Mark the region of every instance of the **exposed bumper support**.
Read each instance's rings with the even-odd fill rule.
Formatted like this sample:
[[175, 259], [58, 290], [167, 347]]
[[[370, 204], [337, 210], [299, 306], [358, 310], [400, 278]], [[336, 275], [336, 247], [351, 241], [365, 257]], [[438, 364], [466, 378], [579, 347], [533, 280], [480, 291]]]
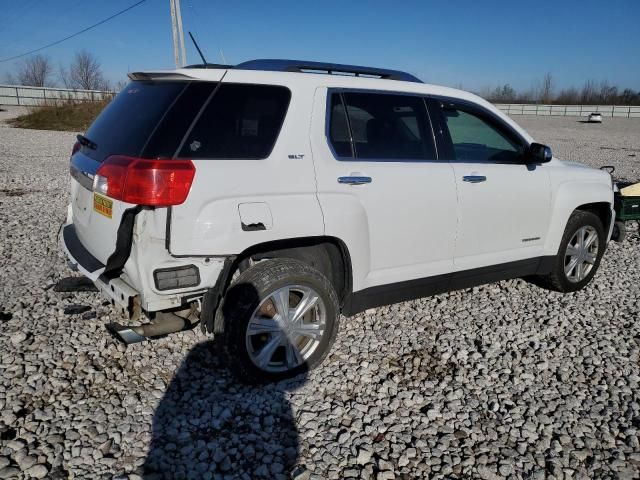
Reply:
[[113, 305], [118, 307], [124, 316], [131, 320], [138, 320], [141, 316], [141, 306], [138, 292], [120, 278], [116, 278], [108, 281], [108, 283], [104, 283], [101, 277], [95, 283], [101, 292], [110, 299]]
[[107, 279], [103, 274], [105, 266], [90, 253], [82, 244], [76, 234], [74, 225], [70, 224], [63, 227], [62, 232], [62, 244], [68, 258], [69, 262], [77, 266], [78, 270], [94, 282], [96, 286], [106, 297], [110, 299], [113, 305], [118, 307], [125, 317], [133, 321], [138, 320], [141, 316], [141, 307], [139, 293], [133, 288], [120, 278]]
[[[191, 328], [202, 318], [203, 328], [211, 332], [215, 330], [214, 323], [215, 313], [229, 281], [235, 257], [227, 257], [224, 261], [204, 262], [195, 261], [200, 269], [207, 274], [205, 286], [217, 278], [214, 288], [207, 290], [203, 287], [190, 291], [183, 291], [161, 295], [153, 291], [143, 294], [129, 283], [129, 276], [123, 273], [124, 266], [132, 252], [134, 222], [140, 209], [136, 207], [126, 211], [119, 227], [115, 250], [105, 265], [91, 254], [80, 240], [71, 218], [61, 231], [61, 243], [71, 265], [94, 283], [98, 289], [122, 314], [126, 323], [136, 323], [148, 317], [152, 319], [151, 323], [134, 326], [112, 323], [106, 326], [118, 339], [129, 344]], [[196, 314], [193, 309], [179, 316], [174, 313], [166, 313], [169, 308], [173, 312], [187, 304], [194, 305], [194, 301], [204, 296], [201, 315]]]

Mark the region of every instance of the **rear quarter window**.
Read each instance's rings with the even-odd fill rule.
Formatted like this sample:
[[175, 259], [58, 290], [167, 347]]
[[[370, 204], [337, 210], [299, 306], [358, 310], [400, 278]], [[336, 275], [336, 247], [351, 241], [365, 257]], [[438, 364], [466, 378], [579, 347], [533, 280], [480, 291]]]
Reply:
[[197, 159], [263, 159], [269, 156], [277, 139], [289, 105], [291, 94], [287, 87], [263, 85], [223, 84], [215, 93], [184, 140], [178, 156], [182, 158]]

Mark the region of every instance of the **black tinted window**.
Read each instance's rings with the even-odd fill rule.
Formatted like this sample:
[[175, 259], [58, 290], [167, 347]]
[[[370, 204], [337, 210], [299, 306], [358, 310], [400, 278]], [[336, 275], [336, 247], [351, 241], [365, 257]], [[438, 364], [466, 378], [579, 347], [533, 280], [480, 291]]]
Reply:
[[183, 90], [166, 112], [155, 130], [151, 135], [142, 154], [146, 158], [169, 158], [173, 157], [189, 127], [208, 98], [216, 87], [218, 83], [208, 82], [192, 82]]
[[454, 106], [444, 106], [443, 111], [453, 148], [455, 160], [468, 161], [517, 162], [521, 160], [522, 148], [519, 142], [493, 122], [478, 115]]
[[223, 83], [210, 101], [185, 141], [179, 155], [183, 158], [200, 159], [262, 159], [269, 155], [275, 143], [287, 110], [290, 98], [290, 91], [285, 87], [273, 86], [228, 84]]
[[344, 157], [352, 157], [352, 152], [350, 134], [345, 110], [340, 93], [331, 95], [329, 135], [331, 144], [337, 156]]
[[86, 136], [97, 145], [96, 149], [83, 148], [83, 152], [98, 161], [102, 161], [111, 154], [138, 156], [150, 135], [167, 109], [187, 86], [187, 82], [144, 82], [136, 81], [131, 83], [120, 92], [105, 108], [87, 131]]
[[362, 159], [412, 160], [435, 159], [435, 151], [433, 140], [427, 120], [426, 109], [422, 97], [404, 95], [349, 92], [342, 94], [346, 105], [356, 157]]

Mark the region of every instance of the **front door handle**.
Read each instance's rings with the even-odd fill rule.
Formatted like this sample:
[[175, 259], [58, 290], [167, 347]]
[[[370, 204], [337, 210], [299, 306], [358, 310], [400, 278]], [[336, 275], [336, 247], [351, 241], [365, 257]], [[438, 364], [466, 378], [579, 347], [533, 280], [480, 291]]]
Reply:
[[343, 176], [338, 178], [338, 183], [342, 184], [357, 185], [367, 184], [372, 182], [372, 178], [367, 176]]
[[476, 175], [470, 175], [468, 176], [463, 176], [463, 180], [464, 182], [475, 183], [485, 182], [486, 180], [486, 176]]

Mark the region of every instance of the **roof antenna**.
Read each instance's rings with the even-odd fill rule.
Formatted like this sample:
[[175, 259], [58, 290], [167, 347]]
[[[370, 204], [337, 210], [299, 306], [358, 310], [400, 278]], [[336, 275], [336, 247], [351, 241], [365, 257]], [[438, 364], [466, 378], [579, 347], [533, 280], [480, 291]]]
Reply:
[[207, 65], [208, 65], [206, 60], [201, 51], [194, 37], [190, 31], [188, 33], [195, 47], [203, 62], [204, 66], [204, 68], [208, 68]]

